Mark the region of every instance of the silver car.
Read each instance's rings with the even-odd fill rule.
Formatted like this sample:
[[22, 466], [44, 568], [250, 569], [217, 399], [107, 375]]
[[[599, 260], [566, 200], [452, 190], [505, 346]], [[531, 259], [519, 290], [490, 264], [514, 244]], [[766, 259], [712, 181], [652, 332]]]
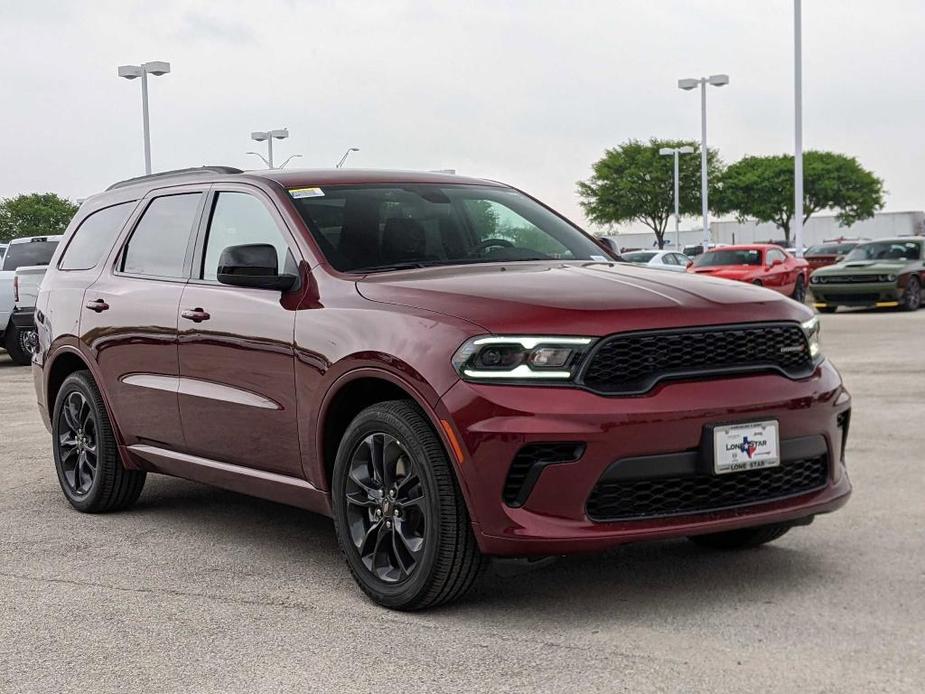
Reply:
[[676, 251], [664, 250], [642, 250], [629, 252], [622, 254], [623, 259], [629, 262], [648, 266], [657, 269], [679, 272], [684, 272], [691, 261], [689, 257]]

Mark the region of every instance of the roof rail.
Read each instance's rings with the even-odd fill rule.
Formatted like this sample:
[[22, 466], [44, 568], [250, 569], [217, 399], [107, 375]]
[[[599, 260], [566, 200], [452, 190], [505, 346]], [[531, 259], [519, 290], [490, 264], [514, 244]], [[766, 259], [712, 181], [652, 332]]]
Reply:
[[150, 181], [182, 175], [193, 174], [242, 174], [242, 170], [234, 167], [224, 166], [201, 166], [165, 171], [123, 180], [110, 185], [106, 190], [108, 191]]

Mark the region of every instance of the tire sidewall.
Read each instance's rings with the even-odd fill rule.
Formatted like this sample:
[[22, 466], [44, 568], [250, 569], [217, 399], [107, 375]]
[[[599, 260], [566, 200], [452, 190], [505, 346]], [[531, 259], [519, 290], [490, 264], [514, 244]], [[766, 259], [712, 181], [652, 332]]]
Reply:
[[[52, 426], [53, 453], [56, 471], [61, 488], [67, 499], [78, 510], [87, 510], [93, 508], [101, 494], [103, 486], [104, 468], [108, 462], [105, 458], [108, 454], [104, 428], [101, 423], [101, 417], [107, 417], [105, 410], [94, 392], [87, 384], [84, 377], [78, 374], [73, 374], [64, 381], [58, 392], [53, 409]], [[86, 494], [78, 495], [72, 491], [64, 477], [58, 442], [60, 431], [59, 426], [63, 407], [67, 396], [74, 392], [80, 392], [94, 409], [94, 414], [97, 433], [97, 469], [90, 489]]]
[[[922, 297], [922, 290], [920, 282], [916, 276], [911, 276], [908, 281], [906, 289], [904, 293], [903, 309], [909, 311], [916, 310], [921, 307]], [[915, 294], [918, 294], [918, 303], [914, 307], [911, 303]], [[914, 286], [915, 291], [912, 290]]]
[[[386, 606], [403, 606], [422, 593], [430, 583], [435, 569], [442, 522], [438, 487], [431, 468], [433, 462], [423, 443], [408, 424], [391, 413], [373, 406], [360, 413], [349, 426], [339, 445], [332, 477], [332, 504], [338, 542], [351, 570], [361, 587], [377, 601]], [[365, 438], [374, 433], [386, 433], [397, 438], [412, 457], [425, 494], [427, 520], [424, 556], [410, 578], [398, 584], [386, 583], [370, 573], [357, 552], [347, 530], [346, 505], [344, 501], [347, 476], [352, 455]]]

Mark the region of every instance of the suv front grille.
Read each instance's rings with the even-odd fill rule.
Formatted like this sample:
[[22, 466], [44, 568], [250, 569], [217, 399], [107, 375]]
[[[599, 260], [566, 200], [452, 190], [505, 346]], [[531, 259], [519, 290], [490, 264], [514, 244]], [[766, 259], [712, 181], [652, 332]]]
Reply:
[[780, 499], [825, 487], [828, 474], [827, 455], [782, 462], [778, 467], [721, 475], [699, 475], [633, 480], [601, 480], [594, 488], [587, 502], [587, 514], [592, 520], [600, 522], [638, 519], [707, 512]]
[[813, 362], [802, 328], [796, 324], [749, 324], [743, 325], [665, 330], [620, 334], [604, 338], [589, 356], [579, 379], [581, 385], [601, 393], [617, 395], [640, 394], [649, 390], [661, 380], [668, 378], [695, 378], [709, 375], [744, 373], [765, 370], [777, 370], [792, 378], [801, 378], [812, 374]]

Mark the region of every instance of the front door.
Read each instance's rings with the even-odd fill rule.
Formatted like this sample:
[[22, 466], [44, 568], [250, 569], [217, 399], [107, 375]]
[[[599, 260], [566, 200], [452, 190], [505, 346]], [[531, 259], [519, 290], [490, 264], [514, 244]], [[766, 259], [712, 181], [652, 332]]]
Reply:
[[210, 196], [208, 219], [198, 246], [191, 281], [184, 289], [179, 308], [179, 405], [188, 452], [223, 462], [302, 477], [297, 425], [293, 344], [295, 311], [280, 291], [236, 287], [220, 284], [216, 279], [219, 257], [226, 247], [244, 244], [265, 243], [277, 247], [279, 270], [295, 273], [297, 248], [272, 202], [262, 194], [245, 186], [230, 186], [225, 190], [219, 188]]

